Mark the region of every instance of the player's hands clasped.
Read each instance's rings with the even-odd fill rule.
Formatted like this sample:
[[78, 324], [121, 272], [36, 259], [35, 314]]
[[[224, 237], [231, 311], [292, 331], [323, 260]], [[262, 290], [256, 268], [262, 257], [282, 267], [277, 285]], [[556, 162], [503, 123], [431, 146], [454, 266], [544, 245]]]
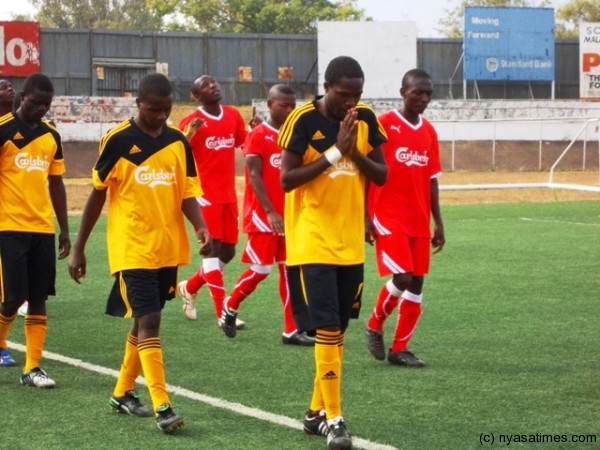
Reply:
[[347, 112], [344, 118], [340, 124], [340, 129], [337, 137], [336, 146], [343, 155], [348, 155], [351, 157], [357, 152], [356, 143], [357, 145], [358, 127], [358, 113], [356, 109], [352, 108], [347, 111]]

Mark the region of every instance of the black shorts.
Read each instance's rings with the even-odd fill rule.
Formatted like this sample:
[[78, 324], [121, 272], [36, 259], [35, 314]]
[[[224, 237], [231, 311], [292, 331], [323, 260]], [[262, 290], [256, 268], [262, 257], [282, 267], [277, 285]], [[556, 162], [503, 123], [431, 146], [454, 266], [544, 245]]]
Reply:
[[55, 295], [56, 263], [55, 234], [5, 231], [0, 231], [0, 302], [14, 302], [21, 303], [25, 300], [39, 301], [47, 299], [49, 295]]
[[114, 284], [108, 299], [105, 312], [109, 315], [123, 318], [139, 317], [161, 311], [167, 301], [175, 298], [177, 278], [177, 267], [167, 267], [159, 269], [138, 269], [126, 270], [116, 273]]
[[328, 327], [339, 327], [342, 331], [347, 328], [350, 318], [357, 318], [360, 310], [364, 275], [364, 264], [346, 266], [319, 264], [308, 264], [304, 265], [287, 267], [288, 273], [288, 282], [293, 312], [297, 327], [301, 331], [306, 331]]

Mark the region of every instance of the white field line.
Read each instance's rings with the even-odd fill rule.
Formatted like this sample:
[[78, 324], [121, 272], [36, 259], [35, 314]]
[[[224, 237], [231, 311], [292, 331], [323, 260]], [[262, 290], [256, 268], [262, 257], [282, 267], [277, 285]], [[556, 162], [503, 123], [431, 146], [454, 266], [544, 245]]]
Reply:
[[[294, 419], [288, 417], [267, 412], [256, 408], [248, 407], [242, 404], [229, 401], [199, 393], [177, 386], [167, 384], [167, 388], [169, 392], [186, 398], [202, 402], [211, 406], [227, 410], [239, 414], [258, 419], [275, 424], [302, 431], [303, 427], [302, 423]], [[69, 357], [44, 350], [43, 355], [44, 358], [73, 366], [77, 368], [86, 370], [118, 379], [119, 372], [115, 370], [86, 362], [79, 359]], [[353, 448], [358, 448], [366, 450], [399, 450], [395, 447], [355, 437], [353, 437]], [[25, 345], [7, 341], [8, 348], [23, 352], [25, 352]], [[142, 377], [138, 377], [137, 383], [147, 386], [146, 380]]]
[[457, 219], [456, 222], [498, 222], [506, 222], [518, 220], [518, 221], [531, 222], [542, 222], [562, 224], [567, 225], [590, 226], [596, 227], [600, 227], [600, 223], [592, 223], [569, 221], [554, 219], [545, 219], [525, 217], [513, 218], [504, 218], [500, 217], [498, 218], [473, 218]]
[[544, 219], [521, 217], [518, 219], [522, 221], [533, 222], [539, 222], [554, 223], [568, 225], [591, 226], [600, 227], [600, 223], [587, 223], [581, 222], [569, 221], [554, 219]]

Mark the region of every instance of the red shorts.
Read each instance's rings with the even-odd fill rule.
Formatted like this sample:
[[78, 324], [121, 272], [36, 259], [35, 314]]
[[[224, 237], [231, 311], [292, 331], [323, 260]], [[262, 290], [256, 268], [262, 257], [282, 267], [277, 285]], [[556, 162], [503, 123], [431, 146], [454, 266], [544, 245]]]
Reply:
[[395, 233], [388, 235], [378, 236], [375, 242], [376, 248], [377, 265], [380, 276], [401, 273], [411, 273], [416, 276], [422, 276], [428, 273], [430, 261], [430, 238], [417, 238], [411, 237], [403, 233]]
[[237, 244], [238, 240], [238, 207], [237, 202], [227, 203], [209, 203], [203, 197], [199, 197], [198, 202], [208, 230], [212, 238], [220, 240], [222, 243]]
[[285, 244], [285, 237], [271, 233], [256, 232], [248, 233], [248, 238], [241, 257], [241, 261], [245, 263], [264, 265], [269, 265], [274, 262], [285, 262], [286, 257]]

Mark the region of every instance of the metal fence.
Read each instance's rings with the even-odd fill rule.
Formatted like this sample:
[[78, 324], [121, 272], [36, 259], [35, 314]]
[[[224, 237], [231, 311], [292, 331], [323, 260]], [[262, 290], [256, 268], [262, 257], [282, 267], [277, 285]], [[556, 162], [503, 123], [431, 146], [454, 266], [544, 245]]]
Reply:
[[[299, 98], [309, 98], [318, 92], [317, 63], [317, 35], [218, 34], [214, 33], [122, 31], [117, 30], [53, 29], [41, 29], [41, 70], [53, 79], [57, 95], [84, 96], [123, 96], [134, 95], [138, 81], [144, 74], [158, 69], [167, 73], [176, 88], [175, 100], [187, 101], [191, 84], [195, 78], [204, 73], [211, 74], [221, 83], [224, 103], [247, 106], [255, 98], [265, 98], [270, 86], [279, 82], [288, 83], [294, 88]], [[430, 73], [436, 87], [434, 98], [440, 99], [482, 98], [501, 99], [551, 99], [551, 83], [510, 82], [478, 83], [476, 92], [472, 84], [467, 85], [467, 92], [463, 93], [462, 64], [462, 39], [417, 39], [417, 65]], [[555, 99], [579, 98], [578, 40], [556, 41], [556, 64]], [[22, 84], [23, 78], [12, 78], [12, 82], [18, 89]], [[398, 74], [399, 84], [402, 74]], [[377, 80], [366, 80], [371, 83]]]

